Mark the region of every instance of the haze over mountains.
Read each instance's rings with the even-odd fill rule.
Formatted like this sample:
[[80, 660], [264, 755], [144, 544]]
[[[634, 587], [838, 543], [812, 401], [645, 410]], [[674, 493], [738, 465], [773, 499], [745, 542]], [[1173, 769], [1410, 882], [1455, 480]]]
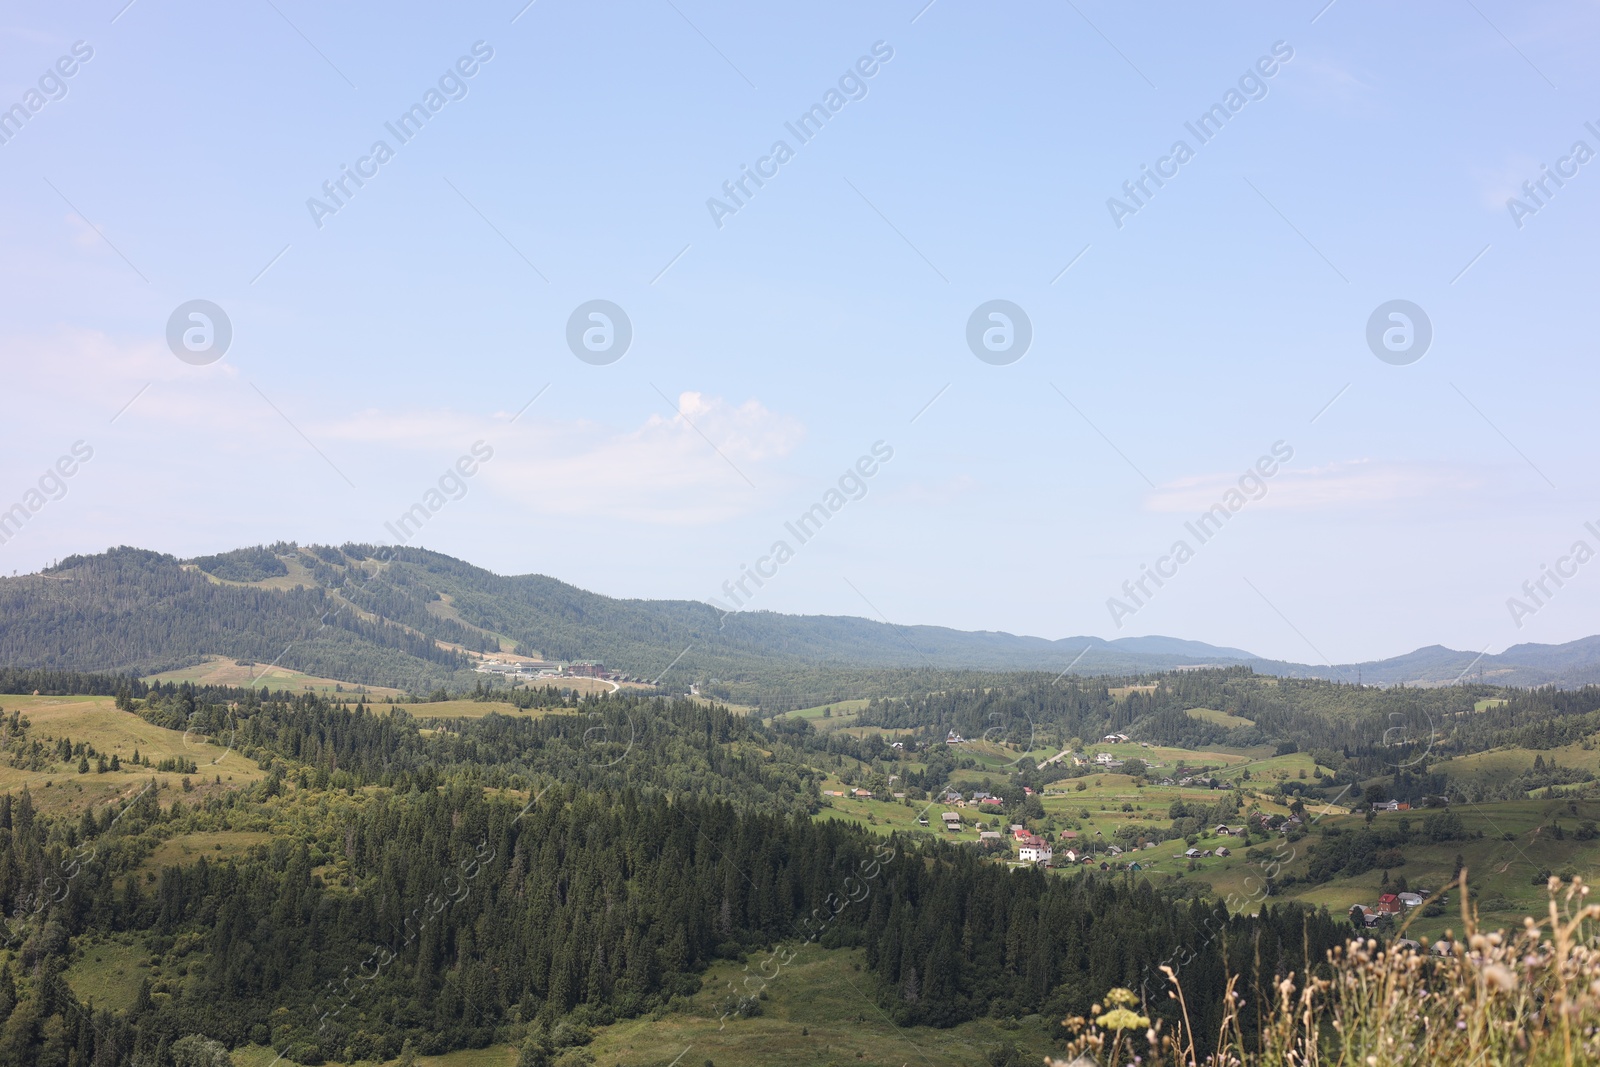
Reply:
[[126, 546], [93, 556], [73, 556], [39, 574], [0, 579], [0, 664], [17, 667], [149, 673], [196, 663], [212, 655], [288, 667], [342, 680], [421, 690], [473, 684], [475, 653], [500, 651], [561, 660], [592, 659], [648, 680], [673, 670], [665, 685], [720, 679], [788, 673], [797, 688], [816, 688], [819, 667], [848, 672], [903, 668], [1127, 674], [1208, 665], [1245, 665], [1260, 673], [1392, 685], [1440, 685], [1466, 679], [1518, 686], [1575, 686], [1600, 681], [1600, 635], [1558, 645], [1522, 644], [1494, 656], [1430, 646], [1390, 659], [1358, 664], [1307, 664], [1264, 659], [1240, 649], [1162, 636], [1056, 639], [883, 622], [850, 616], [795, 616], [766, 612], [722, 613], [707, 603], [613, 599], [541, 575], [501, 576], [439, 553], [401, 547], [379, 564], [373, 545], [309, 546], [282, 543], [189, 560]]

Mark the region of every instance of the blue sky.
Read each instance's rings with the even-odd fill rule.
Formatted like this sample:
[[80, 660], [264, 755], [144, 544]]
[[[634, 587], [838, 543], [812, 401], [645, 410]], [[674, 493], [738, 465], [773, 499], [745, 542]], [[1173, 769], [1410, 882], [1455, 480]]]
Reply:
[[[1476, 650], [1594, 633], [1600, 563], [1531, 603], [1522, 589], [1600, 521], [1586, 427], [1597, 374], [1591, 320], [1600, 162], [1573, 159], [1575, 141], [1600, 153], [1593, 5], [1303, 3], [1223, 9], [1027, 4], [725, 5], [698, 0], [321, 7], [288, 0], [232, 5], [120, 0], [12, 9], [0, 39], [0, 107], [46, 100], [1, 147], [0, 335], [9, 429], [0, 456], [0, 507], [19, 502], [78, 440], [94, 451], [0, 548], [6, 572], [125, 542], [189, 556], [262, 541], [376, 541], [480, 440], [494, 453], [409, 540], [508, 573], [543, 572], [610, 595], [709, 600], [785, 539], [793, 552], [746, 606], [1045, 635], [1171, 633], [1303, 661], [1373, 659], [1435, 642]], [[968, 316], [994, 299], [1013, 301], [1032, 323], [1028, 352], [1004, 366], [978, 360], [966, 342]], [[634, 336], [622, 358], [597, 366], [568, 349], [567, 318], [596, 298], [623, 308]], [[1421, 307], [1434, 335], [1421, 359], [1393, 366], [1367, 347], [1368, 317], [1392, 299]], [[222, 359], [195, 366], [168, 349], [168, 317], [196, 298], [222, 308], [233, 337]], [[880, 440], [894, 453], [803, 546], [784, 530]], [[1204, 545], [1185, 528], [1280, 441], [1293, 453]], [[1114, 220], [1108, 200], [1182, 140], [1194, 153], [1134, 214]], [[383, 139], [394, 154], [335, 213], [316, 219], [306, 203]], [[706, 204], [783, 140], [793, 155], [731, 216]], [[1251, 98], [1204, 145], [1186, 128], [1244, 79]], [[386, 128], [443, 79], [450, 95], [404, 145]], [[786, 129], [844, 78], [844, 102], [808, 143]], [[1193, 554], [1135, 601], [1124, 590], [1182, 540]], [[1531, 201], [1520, 188], [1545, 166], [1577, 172]], [[79, 41], [94, 54], [60, 82], [48, 75]]]

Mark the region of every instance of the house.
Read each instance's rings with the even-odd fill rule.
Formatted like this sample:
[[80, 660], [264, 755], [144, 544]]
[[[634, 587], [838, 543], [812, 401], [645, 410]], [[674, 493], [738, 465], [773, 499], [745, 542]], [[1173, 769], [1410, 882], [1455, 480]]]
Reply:
[[1019, 850], [1019, 859], [1024, 862], [1041, 863], [1049, 863], [1052, 858], [1052, 851], [1049, 845], [1043, 843], [1035, 845], [1024, 845]]
[[1245, 832], [1245, 827], [1232, 827], [1220, 824], [1215, 827], [1213, 832], [1218, 836], [1242, 836]]
[[1121, 855], [1124, 851], [1118, 846], [1113, 844], [1108, 846], [1105, 851], [1109, 855], [1114, 856]]
[[1394, 943], [1395, 949], [1407, 949], [1420, 952], [1422, 949], [1420, 942], [1406, 938], [1399, 938]]
[[1424, 899], [1420, 894], [1409, 892], [1403, 892], [1398, 895], [1399, 901], [1407, 908], [1414, 908], [1423, 904]]
[[1074, 863], [1078, 862], [1079, 856], [1078, 852], [1074, 849], [1068, 848], [1063, 854], [1063, 859], [1068, 863]]
[[970, 799], [976, 802], [984, 800], [993, 796], [994, 795], [986, 791], [974, 791], [971, 795]]
[[945, 829], [954, 832], [959, 832], [961, 828], [961, 818], [957, 813], [949, 812], [942, 813], [942, 819]]
[[1024, 786], [1024, 791], [1025, 795], [1029, 796], [1034, 795], [1034, 791], [1029, 787]]
[[917, 823], [922, 826], [929, 826], [929, 820], [926, 815], [918, 816]]
[[1231, 855], [1231, 850], [1226, 847], [1218, 847], [1215, 851], [1216, 855], [1220, 857], [1225, 857]]
[[1129, 865], [1129, 871], [1141, 871], [1144, 869], [1143, 865], [1136, 861]]
[[1202, 854], [1201, 851], [1195, 848], [1189, 848], [1184, 853], [1185, 856], [1191, 859], [1199, 858]]
[[1399, 811], [1399, 801], [1390, 800], [1384, 801], [1373, 802], [1372, 806], [1372, 810], [1376, 812], [1383, 811]]
[[857, 787], [852, 790], [852, 797], [868, 799], [873, 798], [873, 794], [871, 791]]
[[1097, 754], [1094, 758], [1095, 763], [1103, 766], [1113, 764], [1118, 762], [1113, 754], [1106, 752], [1102, 752]]
[[836, 790], [826, 790], [823, 795], [833, 797], [843, 797], [846, 795], [844, 791]]
[[1062, 830], [1059, 836], [1063, 840], [1075, 840], [1078, 836], [1078, 831], [1069, 829], [1067, 830]]
[[890, 747], [893, 749], [902, 750], [904, 749], [904, 743], [902, 742], [896, 741], [891, 743]]
[[1399, 914], [1402, 910], [1402, 905], [1397, 895], [1392, 893], [1384, 893], [1379, 897], [1378, 910], [1382, 914]]
[[1003, 801], [1000, 797], [991, 797], [983, 798], [979, 803], [980, 807], [985, 806], [993, 808], [998, 808], [1003, 806]]
[[1352, 923], [1358, 923], [1364, 927], [1372, 928], [1377, 926], [1380, 918], [1379, 913], [1366, 905], [1356, 904], [1351, 907], [1349, 914]]
[[992, 841], [999, 842], [1003, 840], [1002, 835], [997, 831], [980, 831], [979, 836], [979, 841]]
[[946, 743], [952, 745], [964, 743], [965, 739], [955, 731], [951, 730], [947, 735]]
[[949, 804], [953, 804], [962, 801], [962, 796], [958, 791], [947, 789], [940, 797], [941, 802]]
[[1106, 734], [1102, 739], [1103, 743], [1111, 744], [1120, 743], [1127, 743], [1130, 739], [1127, 735], [1119, 733]]

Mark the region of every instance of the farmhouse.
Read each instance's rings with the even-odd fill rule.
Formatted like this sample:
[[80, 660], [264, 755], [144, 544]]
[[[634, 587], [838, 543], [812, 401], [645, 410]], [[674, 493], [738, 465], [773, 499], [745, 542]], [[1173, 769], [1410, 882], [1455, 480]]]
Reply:
[[961, 828], [961, 818], [959, 814], [952, 812], [946, 812], [942, 814], [942, 819], [945, 829], [954, 832], [959, 832]]
[[1424, 898], [1419, 894], [1411, 892], [1403, 892], [1397, 895], [1401, 903], [1407, 908], [1414, 908], [1423, 904]]
[[1102, 739], [1103, 743], [1113, 744], [1120, 743], [1127, 743], [1130, 739], [1127, 735], [1120, 733], [1112, 733], [1105, 735]]
[[1023, 862], [1044, 863], [1049, 863], [1052, 858], [1052, 849], [1047, 843], [1023, 845], [1019, 850], [1019, 857]]
[[1380, 896], [1377, 910], [1383, 914], [1399, 914], [1402, 910], [1402, 905], [1398, 896], [1392, 893], [1385, 893]]
[[946, 743], [952, 745], [965, 743], [965, 739], [960, 734], [951, 729], [947, 735]]

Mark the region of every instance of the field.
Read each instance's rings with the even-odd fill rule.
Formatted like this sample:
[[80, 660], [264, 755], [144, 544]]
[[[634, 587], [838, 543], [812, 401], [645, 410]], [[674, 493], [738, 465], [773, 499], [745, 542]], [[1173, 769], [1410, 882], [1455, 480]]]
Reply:
[[1192, 718], [1213, 723], [1230, 729], [1239, 727], [1256, 725], [1253, 720], [1208, 708], [1194, 708], [1186, 710], [1185, 714]]
[[869, 701], [864, 699], [855, 699], [790, 711], [779, 717], [799, 718], [809, 720], [814, 728], [825, 731], [838, 729], [853, 725], [856, 718], [868, 705]]
[[145, 677], [143, 681], [181, 684], [187, 682], [199, 685], [231, 686], [243, 688], [264, 687], [273, 691], [286, 690], [293, 692], [311, 690], [323, 695], [366, 693], [371, 700], [403, 695], [401, 690], [379, 686], [362, 686], [333, 679], [316, 677], [282, 667], [259, 664], [246, 665], [225, 657], [211, 656], [202, 663]]
[[157, 871], [166, 866], [188, 866], [203, 857], [213, 862], [238, 855], [252, 846], [271, 842], [272, 834], [262, 831], [217, 831], [181, 834], [161, 842], [144, 861], [142, 868], [148, 871]]
[[[687, 1008], [660, 1018], [622, 1021], [599, 1032], [591, 1047], [598, 1064], [658, 1065], [711, 1063], [741, 1067], [780, 1067], [850, 1063], [888, 1065], [915, 1064], [962, 1067], [988, 1062], [987, 1053], [1002, 1043], [1015, 1044], [1024, 1054], [1020, 1062], [1038, 1062], [1050, 1047], [1044, 1022], [1035, 1015], [1007, 1029], [985, 1019], [945, 1030], [897, 1027], [879, 1010], [869, 993], [859, 950], [824, 950], [815, 945], [787, 946], [794, 960], [782, 968], [755, 955], [746, 964], [718, 963], [705, 976], [702, 991], [691, 999]], [[755, 1018], [721, 1018], [735, 990], [752, 994], [763, 988], [769, 998], [759, 1002], [763, 1013]], [[763, 983], [761, 975], [777, 968], [777, 976]]]
[[124, 1011], [133, 1004], [140, 984], [150, 973], [150, 955], [142, 939], [130, 934], [103, 939], [85, 939], [80, 943], [81, 955], [65, 972], [67, 980], [79, 998], [87, 1002], [92, 1000], [97, 1006]]
[[[419, 1067], [514, 1067], [518, 1058], [518, 1049], [505, 1045], [492, 1045], [483, 1049], [460, 1050], [439, 1056], [420, 1056], [414, 1061]], [[235, 1067], [270, 1067], [274, 1064], [292, 1064], [289, 1060], [281, 1058], [273, 1049], [260, 1046], [242, 1046], [231, 1052]], [[371, 1061], [356, 1061], [363, 1067], [380, 1067]]]
[[22, 712], [32, 723], [30, 736], [46, 743], [63, 736], [92, 745], [99, 752], [118, 755], [124, 766], [117, 772], [78, 774], [76, 767], [61, 762], [44, 771], [31, 771], [0, 764], [0, 792], [28, 788], [41, 811], [74, 810], [121, 796], [130, 797], [146, 787], [152, 777], [158, 781], [163, 806], [169, 805], [184, 775], [132, 767], [130, 761], [135, 749], [154, 764], [170, 757], [194, 761], [200, 770], [189, 778], [212, 789], [220, 777], [222, 786], [247, 784], [260, 779], [265, 772], [227, 747], [227, 736], [218, 746], [197, 735], [156, 727], [136, 715], [118, 710], [111, 697], [86, 696], [46, 697], [0, 695], [0, 709]]

